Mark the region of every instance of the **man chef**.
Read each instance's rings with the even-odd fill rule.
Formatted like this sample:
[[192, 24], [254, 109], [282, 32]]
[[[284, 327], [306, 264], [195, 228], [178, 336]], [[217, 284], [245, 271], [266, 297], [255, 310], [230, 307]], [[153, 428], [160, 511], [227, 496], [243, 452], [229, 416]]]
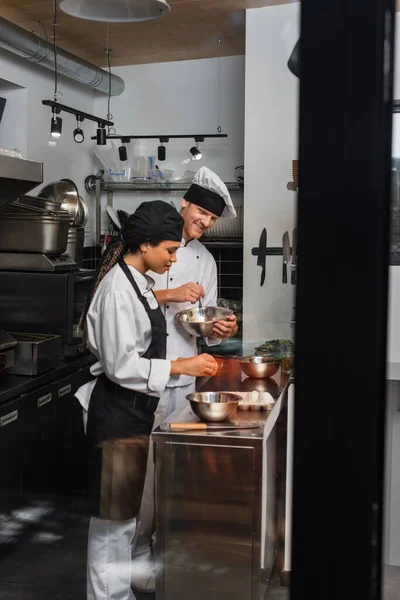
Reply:
[[[184, 220], [183, 235], [181, 246], [177, 252], [177, 261], [166, 274], [162, 275], [152, 272], [147, 273], [156, 281], [153, 291], [164, 312], [167, 324], [167, 359], [172, 360], [182, 357], [190, 357], [197, 354], [197, 338], [187, 333], [175, 319], [175, 315], [182, 310], [190, 308], [201, 300], [202, 306], [217, 306], [217, 267], [212, 255], [199, 240], [216, 222], [218, 218], [236, 218], [236, 213], [228, 189], [221, 179], [212, 171], [206, 167], [201, 167], [195, 175], [192, 184], [182, 199], [182, 216]], [[138, 591], [151, 592], [155, 589], [154, 569], [151, 565], [151, 555], [150, 550], [154, 511], [154, 472], [153, 457], [149, 455], [145, 489], [139, 518], [141, 522], [139, 538], [136, 551], [143, 559], [135, 564], [139, 567], [132, 575], [132, 587]], [[182, 375], [174, 379], [161, 396], [155, 416], [154, 429], [168, 417], [175, 420], [186, 421], [191, 412], [190, 405], [185, 396], [195, 391], [195, 378]], [[238, 329], [236, 316], [232, 315], [229, 319], [215, 323], [211, 337], [205, 340], [209, 347], [235, 335]]]

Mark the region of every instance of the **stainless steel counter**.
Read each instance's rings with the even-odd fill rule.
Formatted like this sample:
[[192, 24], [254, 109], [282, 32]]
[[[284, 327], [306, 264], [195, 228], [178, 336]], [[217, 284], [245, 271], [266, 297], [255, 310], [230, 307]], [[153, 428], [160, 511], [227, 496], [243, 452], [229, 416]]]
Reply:
[[155, 450], [157, 502], [157, 555], [161, 565], [157, 582], [156, 600], [221, 600], [253, 600], [262, 598], [274, 563], [277, 547], [278, 498], [281, 481], [278, 476], [284, 455], [281, 451], [286, 446], [285, 431], [285, 401], [289, 378], [278, 373], [272, 380], [252, 380], [242, 377], [238, 363], [233, 359], [224, 359], [217, 377], [199, 383], [202, 390], [247, 391], [254, 389], [271, 392], [276, 400], [273, 410], [268, 412], [238, 412], [237, 418], [241, 420], [259, 420], [259, 429], [232, 431], [199, 431], [174, 433], [156, 430], [153, 435]]

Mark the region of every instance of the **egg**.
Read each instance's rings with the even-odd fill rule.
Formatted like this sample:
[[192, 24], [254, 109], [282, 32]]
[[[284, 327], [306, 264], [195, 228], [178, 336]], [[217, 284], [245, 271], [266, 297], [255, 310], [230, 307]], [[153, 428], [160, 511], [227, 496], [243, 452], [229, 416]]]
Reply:
[[267, 405], [270, 404], [274, 404], [275, 402], [275, 401], [271, 394], [267, 392], [263, 392], [262, 395], [262, 402]]

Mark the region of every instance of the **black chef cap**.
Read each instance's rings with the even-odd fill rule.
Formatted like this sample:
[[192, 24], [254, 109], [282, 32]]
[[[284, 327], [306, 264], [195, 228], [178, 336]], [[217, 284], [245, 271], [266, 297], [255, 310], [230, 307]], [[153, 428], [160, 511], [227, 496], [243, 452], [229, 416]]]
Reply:
[[147, 240], [167, 241], [181, 241], [184, 221], [175, 208], [166, 202], [158, 200], [143, 203], [138, 207], [134, 214], [130, 215], [122, 228], [121, 235], [124, 242], [128, 247], [140, 244]]
[[209, 189], [203, 187], [195, 183], [193, 183], [185, 194], [184, 197], [187, 201], [197, 205], [219, 217], [221, 216], [225, 207], [225, 201], [219, 194]]

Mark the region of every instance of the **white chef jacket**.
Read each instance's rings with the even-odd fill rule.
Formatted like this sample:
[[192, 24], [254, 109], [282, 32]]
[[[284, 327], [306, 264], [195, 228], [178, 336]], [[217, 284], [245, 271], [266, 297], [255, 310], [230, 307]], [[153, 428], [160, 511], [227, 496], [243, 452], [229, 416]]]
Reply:
[[[90, 306], [87, 316], [88, 347], [98, 360], [91, 368], [92, 375], [97, 377], [103, 373], [112, 381], [125, 388], [155, 396], [160, 396], [170, 379], [171, 364], [169, 360], [141, 358], [151, 343], [151, 323], [143, 305], [130, 282], [119, 265], [115, 265], [100, 282]], [[151, 309], [157, 308], [158, 303], [152, 291], [155, 281], [128, 265], [141, 293], [147, 300]], [[84, 409], [88, 410], [91, 395], [96, 379], [81, 387], [75, 394]]]
[[[202, 300], [202, 306], [217, 306], [217, 268], [214, 258], [201, 242], [193, 238], [186, 246], [184, 240], [177, 252], [177, 262], [172, 264], [170, 271], [162, 275], [148, 271], [155, 283], [154, 290], [162, 290], [179, 287], [192, 281], [204, 287], [205, 296]], [[196, 306], [189, 302], [169, 302], [161, 307], [165, 314], [167, 325], [167, 358], [174, 361], [179, 357], [192, 357], [198, 355], [196, 337], [189, 334], [183, 329], [175, 319], [175, 315], [182, 310], [190, 309]], [[166, 387], [171, 387], [187, 385], [193, 382], [195, 378], [185, 375], [181, 375], [171, 378]], [[209, 337], [204, 339], [209, 346], [216, 345], [222, 341], [218, 338]]]

